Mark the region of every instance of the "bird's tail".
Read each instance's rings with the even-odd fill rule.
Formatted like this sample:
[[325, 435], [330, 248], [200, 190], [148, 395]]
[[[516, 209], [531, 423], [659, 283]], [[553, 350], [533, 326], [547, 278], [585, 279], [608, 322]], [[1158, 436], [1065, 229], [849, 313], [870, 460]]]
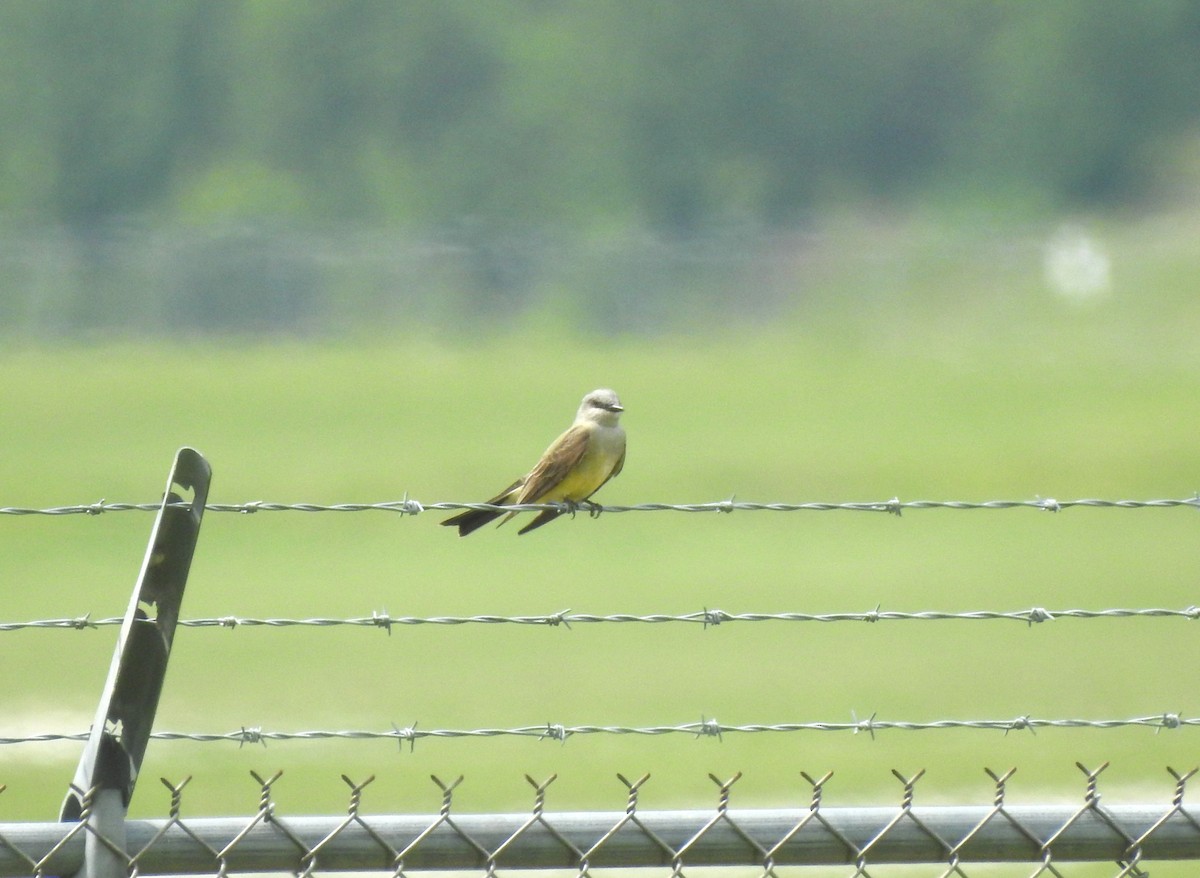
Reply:
[[480, 528], [499, 517], [502, 513], [497, 511], [468, 509], [440, 523], [445, 526], [458, 527], [460, 537], [465, 536]]
[[[531, 522], [527, 524], [518, 531], [519, 535], [524, 534], [530, 531], [546, 524], [558, 517], [561, 513], [556, 510], [544, 510], [537, 515]], [[516, 513], [509, 513], [511, 515]]]
[[[504, 514], [502, 511], [491, 510], [467, 509], [441, 522], [445, 526], [458, 527], [460, 537], [468, 535]], [[524, 479], [519, 479], [499, 494], [486, 502], [494, 506], [505, 505], [514, 501], [517, 490], [524, 484]]]

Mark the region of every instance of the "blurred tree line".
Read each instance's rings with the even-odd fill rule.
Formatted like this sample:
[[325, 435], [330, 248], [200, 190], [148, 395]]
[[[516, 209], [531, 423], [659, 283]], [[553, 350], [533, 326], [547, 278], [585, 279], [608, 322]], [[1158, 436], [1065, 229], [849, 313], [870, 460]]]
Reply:
[[[831, 202], [879, 197], [1002, 197], [1054, 208], [1122, 202], [1152, 194], [1165, 156], [1197, 131], [1200, 104], [1200, 4], [1192, 0], [1145, 0], [1139, 3], [1049, 2], [819, 0], [441, 0], [414, 3], [385, 0], [13, 0], [0, 4], [0, 216], [10, 228], [53, 226], [82, 244], [81, 261], [93, 268], [105, 253], [87, 251], [89, 239], [111, 245], [113, 220], [206, 225], [239, 221], [445, 229], [473, 254], [468, 266], [492, 292], [522, 285], [528, 254], [491, 260], [497, 229], [574, 229], [593, 234], [636, 227], [685, 236], [716, 224], [792, 225]], [[201, 283], [220, 288], [220, 272]]]

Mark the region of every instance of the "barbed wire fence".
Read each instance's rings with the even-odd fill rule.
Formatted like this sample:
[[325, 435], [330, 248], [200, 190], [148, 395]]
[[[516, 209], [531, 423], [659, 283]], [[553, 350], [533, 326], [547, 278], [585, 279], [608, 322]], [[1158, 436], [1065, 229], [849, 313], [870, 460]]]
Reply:
[[[943, 509], [955, 511], [1029, 509], [1051, 513], [1078, 508], [1103, 509], [1160, 509], [1186, 507], [1200, 510], [1199, 492], [1189, 498], [1171, 499], [1116, 499], [1082, 498], [1061, 501], [1053, 498], [972, 501], [950, 500], [920, 500], [902, 501], [897, 497], [882, 501], [818, 502], [795, 503], [740, 501], [734, 498], [698, 503], [647, 503], [632, 505], [614, 505], [564, 502], [497, 505], [486, 503], [451, 501], [424, 503], [410, 498], [370, 503], [340, 503], [330, 504], [253, 501], [238, 503], [205, 503], [205, 512], [251, 514], [262, 512], [342, 512], [382, 512], [410, 516], [422, 513], [471, 510], [513, 512], [555, 511], [572, 514], [581, 511], [594, 515], [638, 512], [731, 513], [736, 511], [757, 512], [819, 512], [840, 511], [884, 513], [899, 516], [906, 511]], [[0, 515], [27, 516], [95, 515], [132, 511], [157, 512], [164, 504], [113, 502], [102, 499], [92, 503], [47, 507], [0, 507]]]
[[[842, 864], [860, 876], [885, 863], [940, 863], [943, 875], [965, 876], [969, 863], [1029, 862], [1035, 875], [1060, 875], [1068, 862], [1116, 862], [1119, 876], [1148, 874], [1142, 867], [1151, 860], [1200, 860], [1200, 820], [1183, 798], [1196, 767], [1166, 768], [1172, 779], [1166, 806], [1102, 806], [1098, 782], [1108, 763], [1092, 769], [1077, 763], [1084, 779], [1082, 805], [1015, 806], [1005, 802], [1012, 769], [1001, 775], [985, 768], [995, 790], [987, 806], [919, 807], [916, 792], [923, 771], [909, 778], [893, 770], [901, 789], [899, 806], [831, 808], [821, 798], [834, 773], [815, 778], [803, 772], [806, 803], [790, 809], [734, 809], [731, 803], [738, 776], [724, 780], [710, 775], [718, 791], [715, 809], [674, 812], [645, 811], [637, 800], [650, 775], [632, 782], [619, 775], [625, 807], [614, 812], [551, 813], [546, 804], [553, 778], [529, 781], [535, 801], [529, 814], [457, 814], [451, 804], [462, 777], [447, 784], [434, 776], [440, 802], [433, 816], [368, 816], [363, 807], [364, 790], [374, 781], [343, 778], [351, 793], [346, 817], [283, 817], [271, 793], [281, 774], [255, 778], [258, 808], [250, 818], [182, 818], [183, 791], [189, 782], [161, 781], [171, 795], [165, 821], [100, 818], [111, 783], [72, 783], [61, 823], [0, 823], [0, 878], [10, 875], [228, 874], [233, 871], [288, 871], [304, 876], [320, 871], [374, 870], [396, 875], [427, 869], [479, 869], [489, 878], [500, 868], [575, 870], [582, 877], [601, 867], [660, 867], [679, 877], [687, 867], [750, 865], [775, 878], [779, 866]], [[170, 493], [159, 503], [98, 502], [45, 508], [0, 507], [0, 516], [90, 516], [135, 510], [159, 513], [138, 591], [127, 618], [83, 616], [0, 622], [0, 634], [39, 629], [82, 631], [122, 625], [122, 638], [163, 618], [165, 587], [154, 579], [156, 536], [173, 513], [201, 516], [205, 513], [382, 512], [404, 516], [469, 509], [604, 514], [634, 512], [879, 512], [899, 516], [908, 511], [1029, 509], [1052, 514], [1074, 509], [1200, 509], [1200, 494], [1181, 499], [1124, 500], [1036, 498], [1032, 500], [767, 503], [727, 500], [694, 504], [529, 504], [511, 507], [455, 502], [424, 503], [408, 498], [377, 503], [207, 503], [207, 487], [189, 503]], [[966, 729], [1013, 732], [1074, 728], [1111, 729], [1137, 727], [1184, 734], [1200, 720], [1169, 710], [1160, 714], [1102, 719], [1033, 717], [910, 721], [870, 716], [842, 721], [728, 725], [704, 716], [693, 722], [645, 726], [536, 724], [503, 728], [403, 728], [288, 731], [247, 728], [224, 732], [142, 731], [146, 740], [265, 745], [269, 741], [394, 740], [402, 747], [427, 739], [517, 737], [556, 741], [587, 735], [690, 736], [840, 732], [852, 734]], [[903, 612], [881, 608], [841, 613], [733, 613], [707, 608], [685, 613], [595, 615], [566, 609], [536, 615], [396, 616], [381, 610], [351, 618], [170, 618], [170, 628], [361, 627], [388, 632], [399, 626], [521, 625], [570, 629], [573, 625], [718, 625], [752, 623], [1014, 621], [1030, 626], [1050, 621], [1147, 618], [1197, 621], [1200, 607], [1135, 607]], [[96, 739], [95, 723], [89, 732], [51, 731], [0, 738], [0, 746]], [[133, 613], [133, 604], [158, 603], [158, 620]], [[99, 714], [102, 733], [121, 736], [117, 723]]]
[[[419, 729], [416, 724], [384, 730], [314, 730], [289, 732], [255, 727], [220, 733], [162, 731], [149, 734], [150, 740], [187, 741], [198, 743], [235, 742], [239, 744], [265, 744], [269, 741], [358, 740], [394, 740], [412, 745], [422, 739], [486, 738], [519, 737], [562, 742], [574, 736], [648, 736], [684, 735], [698, 738], [745, 734], [815, 732], [839, 732], [864, 733], [874, 737], [877, 732], [896, 731], [928, 731], [958, 729], [1011, 732], [1044, 729], [1081, 729], [1104, 730], [1138, 727], [1161, 731], [1200, 726], [1200, 718], [1185, 718], [1175, 712], [1150, 716], [1106, 719], [1044, 718], [1026, 715], [1007, 719], [947, 719], [922, 722], [884, 719], [874, 714], [861, 720], [762, 724], [724, 724], [714, 718], [702, 718], [696, 722], [647, 726], [538, 724], [504, 728], [447, 729]], [[88, 740], [88, 731], [0, 737], [0, 745]]]
[[[385, 611], [373, 611], [370, 616], [343, 618], [256, 618], [233, 615], [179, 620], [177, 624], [183, 627], [235, 629], [241, 627], [355, 627], [380, 629], [390, 634], [393, 627], [433, 625], [438, 626], [497, 625], [538, 626], [570, 629], [572, 625], [603, 624], [649, 624], [686, 623], [707, 628], [725, 624], [748, 622], [812, 622], [816, 623], [906, 621], [1017, 621], [1030, 625], [1062, 619], [1086, 620], [1144, 618], [1179, 618], [1190, 621], [1200, 620], [1200, 607], [1190, 605], [1180, 609], [1163, 608], [1049, 609], [1039, 607], [1010, 611], [985, 610], [969, 611], [920, 611], [914, 612], [883, 610], [880, 605], [868, 611], [815, 614], [795, 612], [729, 613], [719, 609], [705, 609], [689, 613], [629, 614], [596, 614], [578, 613], [568, 609], [546, 614], [445, 616], [420, 617], [391, 615]], [[0, 632], [34, 629], [86, 630], [121, 625], [121, 617], [92, 618], [90, 614], [69, 618], [0, 622]]]

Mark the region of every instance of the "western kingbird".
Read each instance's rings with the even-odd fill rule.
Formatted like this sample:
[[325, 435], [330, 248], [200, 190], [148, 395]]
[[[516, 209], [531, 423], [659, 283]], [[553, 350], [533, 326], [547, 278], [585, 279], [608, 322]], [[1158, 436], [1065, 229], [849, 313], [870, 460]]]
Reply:
[[[552, 443], [532, 470], [486, 503], [493, 505], [533, 504], [555, 502], [578, 503], [585, 501], [610, 479], [620, 473], [625, 459], [626, 434], [617, 422], [623, 409], [615, 392], [610, 389], [596, 389], [584, 397], [571, 427]], [[460, 536], [465, 536], [505, 513], [489, 510], [466, 510], [442, 522], [443, 525], [458, 527]], [[518, 532], [523, 534], [553, 520], [562, 513], [556, 510], [544, 510]], [[509, 512], [504, 521], [517, 513]]]

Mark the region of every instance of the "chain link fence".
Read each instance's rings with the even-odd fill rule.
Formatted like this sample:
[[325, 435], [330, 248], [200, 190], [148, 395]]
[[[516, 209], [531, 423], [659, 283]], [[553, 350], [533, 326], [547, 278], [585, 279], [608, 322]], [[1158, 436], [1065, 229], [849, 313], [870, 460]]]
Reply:
[[272, 793], [283, 772], [265, 778], [255, 773], [258, 807], [250, 817], [184, 818], [182, 801], [189, 778], [177, 784], [162, 780], [170, 795], [167, 819], [126, 821], [111, 835], [99, 830], [89, 821], [95, 791], [75, 790], [84, 807], [78, 823], [0, 823], [0, 877], [70, 875], [83, 869], [86, 845], [98, 846], [120, 874], [230, 874], [236, 872], [290, 872], [302, 876], [335, 871], [372, 871], [400, 876], [421, 871], [464, 870], [495, 876], [500, 869], [560, 869], [586, 876], [598, 868], [652, 868], [676, 876], [698, 867], [739, 866], [767, 878], [790, 866], [843, 867], [837, 874], [864, 875], [884, 864], [935, 863], [941, 875], [967, 876], [972, 863], [1028, 864], [1030, 875], [1068, 875], [1072, 863], [1110, 862], [1115, 876], [1145, 876], [1147, 862], [1200, 858], [1200, 819], [1184, 805], [1185, 790], [1197, 769], [1182, 773], [1168, 769], [1175, 783], [1166, 805], [1102, 805], [1098, 779], [1107, 765], [1090, 770], [1079, 764], [1085, 787], [1080, 805], [1015, 806], [1005, 801], [1015, 768], [1002, 774], [986, 771], [995, 787], [991, 802], [979, 806], [918, 806], [917, 787], [923, 772], [907, 778], [893, 771], [901, 788], [898, 805], [847, 809], [827, 806], [822, 799], [834, 773], [816, 777], [800, 772], [809, 789], [795, 808], [735, 809], [734, 787], [741, 775], [722, 780], [710, 774], [716, 788], [716, 804], [707, 810], [654, 811], [641, 808], [638, 798], [651, 775], [631, 781], [619, 774], [624, 807], [611, 812], [554, 812], [547, 803], [554, 776], [540, 782], [526, 775], [535, 799], [528, 814], [458, 814], [452, 802], [463, 777], [447, 782], [433, 776], [441, 800], [436, 812], [420, 815], [370, 815], [363, 797], [374, 776], [357, 783], [343, 775], [350, 793], [346, 816], [289, 816], [277, 809]]

